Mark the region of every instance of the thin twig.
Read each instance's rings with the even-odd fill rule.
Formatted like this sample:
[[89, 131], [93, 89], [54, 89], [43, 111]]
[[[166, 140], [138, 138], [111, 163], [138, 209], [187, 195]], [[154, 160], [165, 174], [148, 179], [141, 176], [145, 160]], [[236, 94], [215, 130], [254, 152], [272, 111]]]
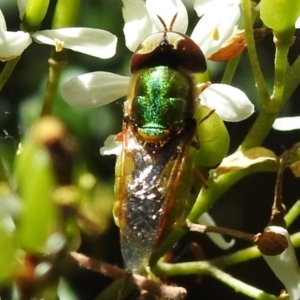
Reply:
[[75, 252], [70, 252], [69, 254], [73, 261], [75, 261], [81, 268], [89, 269], [107, 276], [111, 277], [115, 279], [124, 279], [130, 276], [132, 280], [132, 283], [136, 285], [140, 290], [146, 290], [154, 295], [169, 299], [177, 300], [182, 299], [186, 296], [187, 293], [185, 289], [181, 287], [171, 286], [161, 284], [148, 279], [140, 275], [134, 274], [130, 274], [126, 271], [120, 268], [88, 257], [82, 254]]
[[222, 227], [212, 226], [206, 226], [206, 225], [191, 223], [188, 219], [187, 221], [187, 225], [191, 231], [196, 231], [202, 233], [208, 233], [208, 232], [221, 234], [226, 235], [228, 235], [232, 237], [245, 240], [253, 243], [254, 237], [256, 237], [252, 234], [239, 231]]

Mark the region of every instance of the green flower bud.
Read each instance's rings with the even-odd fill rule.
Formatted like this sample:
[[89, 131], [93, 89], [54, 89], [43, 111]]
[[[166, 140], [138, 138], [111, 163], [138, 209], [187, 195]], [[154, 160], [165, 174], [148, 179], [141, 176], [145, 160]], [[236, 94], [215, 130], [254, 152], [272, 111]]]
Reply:
[[196, 113], [196, 119], [198, 123], [196, 135], [197, 140], [200, 144], [199, 146], [199, 150], [196, 150], [194, 156], [194, 161], [196, 166], [213, 166], [219, 163], [227, 154], [229, 148], [229, 144], [230, 140], [229, 135], [222, 119], [214, 112], [212, 112], [212, 109], [202, 105], [197, 108]]
[[288, 40], [294, 35], [295, 27], [295, 23], [300, 14], [300, 0], [262, 0], [260, 8], [261, 18], [265, 25], [273, 30], [274, 34], [278, 40], [283, 41]]
[[24, 31], [33, 32], [38, 30], [42, 21], [46, 15], [49, 3], [49, 0], [29, 0], [26, 7], [25, 13], [22, 19], [22, 26], [24, 29]]
[[80, 6], [80, 0], [59, 0], [56, 6], [55, 13], [53, 18], [52, 27], [54, 29], [66, 27], [70, 27], [74, 26], [77, 20], [78, 15]]

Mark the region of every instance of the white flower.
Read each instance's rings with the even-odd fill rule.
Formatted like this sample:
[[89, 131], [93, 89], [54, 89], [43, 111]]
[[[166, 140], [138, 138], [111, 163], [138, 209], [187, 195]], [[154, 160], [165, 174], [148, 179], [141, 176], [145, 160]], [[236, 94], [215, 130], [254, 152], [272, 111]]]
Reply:
[[281, 227], [277, 226], [270, 226], [265, 229], [265, 231], [272, 231], [276, 233], [281, 234], [285, 236], [288, 242], [288, 247], [282, 253], [278, 255], [272, 256], [262, 255], [272, 270], [285, 287], [290, 297], [290, 300], [296, 300], [300, 299], [300, 272], [294, 248], [291, 242], [289, 234], [287, 230]]
[[0, 60], [5, 61], [9, 60], [21, 55], [24, 50], [32, 43], [32, 39], [39, 43], [42, 43], [56, 46], [56, 51], [60, 51], [65, 48], [84, 53], [93, 56], [101, 58], [111, 58], [115, 53], [117, 37], [108, 32], [100, 29], [84, 28], [64, 28], [52, 30], [46, 30], [30, 33], [21, 31], [13, 32], [7, 31], [6, 24], [2, 11], [0, 9]]
[[105, 155], [120, 155], [122, 148], [122, 143], [118, 141], [116, 141], [115, 137], [116, 137], [115, 135], [112, 135], [108, 136], [104, 143], [104, 146], [100, 148], [100, 154], [104, 156]]
[[[165, 30], [157, 16], [161, 17], [164, 21], [168, 29], [175, 15], [177, 16], [171, 30], [185, 34], [188, 26], [188, 18], [186, 9], [181, 0], [147, 0], [146, 3], [142, 0], [123, 0], [123, 16], [125, 21], [124, 32], [126, 41], [126, 45], [128, 49], [134, 52], [138, 46], [145, 38], [154, 33]], [[194, 7], [199, 17], [203, 16], [199, 21], [191, 35], [191, 37], [201, 49], [206, 57], [219, 50], [222, 45], [232, 34], [235, 25], [240, 16], [239, 0], [215, 0], [211, 1], [207, 0], [203, 1], [196, 1]]]
[[[123, 0], [123, 15], [125, 22], [124, 30], [126, 42], [126, 46], [132, 51], [135, 51], [140, 42], [153, 33], [164, 30], [164, 26], [158, 18], [158, 16], [162, 18], [168, 28], [172, 25], [172, 30], [183, 33], [185, 33], [187, 26], [187, 11], [181, 0], [147, 0], [146, 3], [142, 0]], [[64, 84], [62, 91], [63, 98], [71, 105], [78, 107], [92, 107], [104, 105], [126, 95], [130, 78], [110, 73], [100, 72], [93, 72], [73, 78]], [[231, 36], [235, 24], [240, 15], [239, 8], [237, 0], [213, 0], [214, 4], [205, 9], [206, 13], [201, 19], [192, 34], [195, 41], [200, 45], [207, 40], [211, 41], [205, 43], [205, 49], [202, 49], [205, 55], [211, 53], [211, 49], [215, 50], [221, 47], [223, 40]], [[220, 117], [227, 121], [238, 122], [250, 116], [254, 111], [254, 107], [246, 95], [241, 91], [228, 85], [220, 84], [210, 84], [201, 95], [201, 103], [213, 108]], [[224, 15], [224, 9], [229, 9], [226, 11], [230, 17]], [[174, 24], [171, 23], [176, 14], [176, 18]], [[208, 15], [210, 21], [207, 20], [206, 15]], [[213, 18], [216, 13], [218, 18]]]
[[273, 128], [280, 131], [287, 131], [300, 129], [300, 116], [295, 116], [297, 117], [285, 117], [276, 119], [273, 125]]
[[[235, 244], [235, 240], [233, 239], [229, 242], [226, 241], [221, 234], [215, 233], [206, 233], [207, 236], [220, 248], [224, 250], [226, 250], [230, 248]], [[207, 213], [203, 213], [198, 219], [197, 221], [200, 225], [201, 224], [209, 226], [216, 226], [215, 222], [214, 221], [211, 216]]]
[[8, 60], [21, 55], [22, 52], [30, 45], [32, 40], [31, 39], [29, 33], [26, 33], [22, 31], [12, 32], [7, 31], [6, 24], [2, 11], [0, 9], [0, 60], [4, 60], [2, 61]]

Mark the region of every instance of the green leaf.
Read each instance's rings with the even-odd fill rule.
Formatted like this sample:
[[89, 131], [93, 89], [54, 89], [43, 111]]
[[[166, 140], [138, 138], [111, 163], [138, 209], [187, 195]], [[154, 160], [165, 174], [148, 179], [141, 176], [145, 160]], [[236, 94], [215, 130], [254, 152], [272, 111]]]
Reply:
[[13, 234], [3, 226], [3, 219], [1, 219], [0, 232], [0, 243], [1, 247], [0, 256], [0, 282], [1, 282], [8, 279], [12, 274], [14, 262], [16, 246], [15, 244], [15, 240]]
[[19, 232], [21, 245], [26, 249], [35, 252], [42, 252], [45, 248], [46, 242], [49, 236], [53, 233], [56, 219], [56, 208], [54, 203], [52, 200], [52, 195], [55, 185], [55, 181], [51, 163], [51, 158], [46, 148], [29, 137], [27, 141], [24, 144], [24, 149], [21, 154], [17, 157], [16, 164], [16, 174], [19, 193], [24, 202], [24, 206], [20, 221]]

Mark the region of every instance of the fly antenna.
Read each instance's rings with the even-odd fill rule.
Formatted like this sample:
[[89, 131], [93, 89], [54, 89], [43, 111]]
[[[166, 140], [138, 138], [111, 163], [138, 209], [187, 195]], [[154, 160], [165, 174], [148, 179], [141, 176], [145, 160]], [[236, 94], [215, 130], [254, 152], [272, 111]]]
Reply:
[[177, 13], [176, 13], [173, 18], [170, 25], [169, 30], [170, 31], [174, 30], [173, 29], [173, 26], [175, 22], [177, 17]]
[[163, 26], [165, 32], [169, 31], [166, 25], [166, 24], [162, 18], [158, 15], [157, 16], [159, 20]]
[[169, 29], [163, 19], [158, 15], [157, 16], [159, 20], [163, 26], [164, 30], [164, 32], [168, 32], [173, 30], [173, 26], [176, 20], [177, 16], [178, 13], [176, 13], [172, 19], [171, 24], [170, 22]]

